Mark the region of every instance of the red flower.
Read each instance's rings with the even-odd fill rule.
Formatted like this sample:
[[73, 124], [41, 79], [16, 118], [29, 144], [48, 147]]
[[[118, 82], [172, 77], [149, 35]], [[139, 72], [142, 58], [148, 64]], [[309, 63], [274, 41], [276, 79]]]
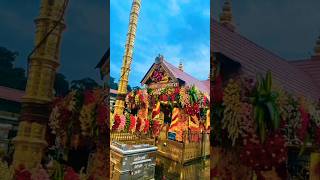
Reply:
[[307, 134], [307, 130], [308, 130], [310, 124], [309, 121], [310, 123], [310, 118], [309, 114], [305, 111], [303, 107], [300, 107], [299, 110], [301, 114], [301, 127], [299, 128], [298, 135], [300, 139], [300, 140], [304, 141], [305, 138]]
[[206, 96], [204, 96], [203, 101], [203, 106], [206, 106], [207, 102], [207, 100]]
[[156, 82], [158, 82], [162, 80], [163, 78], [163, 73], [161, 71], [157, 70], [155, 71], [154, 71], [151, 77], [152, 80]]
[[153, 121], [152, 130], [153, 136], [158, 136], [160, 132], [161, 125], [159, 121], [155, 120]]
[[67, 167], [66, 170], [64, 177], [64, 180], [80, 180], [80, 178], [78, 174], [70, 167]]
[[146, 118], [145, 122], [145, 126], [143, 131], [145, 132], [143, 133], [147, 133], [149, 129], [150, 125], [149, 119], [148, 121]]
[[171, 101], [175, 101], [175, 96], [176, 98], [175, 94], [172, 94], [171, 97]]
[[143, 128], [144, 122], [141, 118], [138, 117], [137, 120], [136, 131], [140, 132], [143, 131], [144, 127]]
[[200, 108], [198, 103], [194, 103], [193, 106], [189, 104], [186, 105], [186, 113], [190, 115], [198, 115], [200, 111]]
[[84, 105], [87, 105], [93, 103], [95, 100], [94, 92], [91, 90], [87, 90], [89, 91], [85, 91], [84, 94]]
[[142, 91], [140, 90], [139, 90], [135, 93], [140, 96], [141, 94], [142, 96]]
[[280, 166], [286, 161], [287, 157], [287, 150], [284, 137], [280, 134], [276, 133], [274, 134], [269, 136], [264, 144], [261, 144], [261, 143], [257, 137], [248, 137], [248, 138], [244, 140], [244, 147], [241, 152], [240, 154], [240, 158], [243, 163], [248, 166], [253, 168], [256, 171], [266, 170], [270, 170], [272, 166], [273, 167], [278, 167]]
[[137, 123], [136, 117], [132, 115], [130, 115], [130, 124], [129, 129], [130, 131], [135, 130]]
[[61, 97], [58, 97], [54, 98], [54, 99], [52, 103], [52, 107], [59, 106], [60, 106], [64, 99]]
[[15, 180], [31, 180], [31, 178], [32, 174], [26, 169], [24, 165], [20, 164], [18, 168], [18, 169], [15, 170]]
[[98, 119], [97, 124], [100, 126], [104, 126], [106, 124], [108, 117], [109, 113], [108, 112], [108, 107], [103, 103], [99, 105], [98, 106], [98, 114], [97, 121]]
[[60, 115], [61, 121], [62, 123], [66, 123], [70, 121], [72, 114], [72, 112], [65, 108], [64, 108], [62, 109], [61, 110], [61, 114]]
[[178, 87], [176, 87], [174, 93], [175, 94], [179, 94], [180, 90], [180, 88]]
[[168, 101], [168, 96], [167, 95], [163, 95], [163, 101]]
[[112, 126], [112, 130], [117, 130], [118, 129], [121, 122], [120, 116], [116, 114], [114, 117], [114, 125]]

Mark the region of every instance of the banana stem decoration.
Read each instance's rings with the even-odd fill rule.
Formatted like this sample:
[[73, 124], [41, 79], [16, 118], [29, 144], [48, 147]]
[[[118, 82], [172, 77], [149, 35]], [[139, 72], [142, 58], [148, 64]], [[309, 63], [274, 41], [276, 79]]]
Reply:
[[268, 71], [265, 78], [264, 78], [260, 76], [256, 85], [256, 89], [254, 90], [253, 97], [251, 97], [252, 102], [254, 106], [254, 117], [256, 121], [257, 125], [257, 131], [260, 136], [262, 143], [264, 142], [268, 132], [268, 130], [276, 130], [280, 125], [280, 115], [276, 102], [278, 95], [276, 92], [272, 91], [272, 80], [271, 73], [272, 72]]

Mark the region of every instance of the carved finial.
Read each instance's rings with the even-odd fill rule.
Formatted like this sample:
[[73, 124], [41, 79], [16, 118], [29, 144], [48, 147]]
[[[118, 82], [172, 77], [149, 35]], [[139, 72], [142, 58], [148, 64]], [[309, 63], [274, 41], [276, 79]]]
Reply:
[[160, 54], [158, 54], [158, 55], [155, 59], [155, 63], [157, 64], [163, 61], [164, 57]]
[[231, 0], [226, 0], [223, 6], [223, 8], [222, 12], [220, 16], [220, 23], [228, 27], [229, 29], [234, 30], [235, 28], [234, 24], [233, 23], [233, 17], [232, 13]]
[[183, 65], [181, 60], [178, 67], [179, 69], [179, 70], [183, 71]]

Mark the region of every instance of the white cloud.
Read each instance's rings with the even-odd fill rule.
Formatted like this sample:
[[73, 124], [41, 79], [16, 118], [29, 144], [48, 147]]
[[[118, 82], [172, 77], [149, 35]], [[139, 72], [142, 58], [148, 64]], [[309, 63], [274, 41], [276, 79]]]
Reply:
[[184, 62], [185, 72], [187, 72], [197, 78], [201, 80], [205, 80], [208, 77], [210, 69], [210, 48], [209, 43], [203, 44], [205, 43], [201, 44], [195, 44], [192, 48], [193, 53], [187, 57], [186, 61]]
[[202, 11], [202, 15], [205, 17], [210, 17], [210, 8], [207, 8]]
[[[193, 19], [190, 19], [190, 13], [195, 13], [195, 18], [207, 18], [209, 23], [209, 17], [207, 14], [210, 8], [201, 8], [197, 0], [193, 1], [196, 7], [185, 5], [191, 1], [189, 0], [170, 0], [169, 3], [162, 1], [158, 3], [152, 3], [149, 1], [142, 2], [140, 14], [138, 22], [131, 73], [129, 78], [130, 84], [134, 86], [139, 84], [140, 81], [151, 66], [154, 60], [159, 53], [163, 55], [165, 59], [176, 67], [182, 59], [186, 72], [199, 79], [207, 79], [209, 72], [209, 60], [210, 56], [209, 47], [209, 33], [207, 39], [203, 40], [204, 34], [209, 32], [209, 24], [207, 31], [203, 31], [201, 35], [191, 36], [199, 27], [194, 27]], [[129, 13], [131, 4], [126, 1], [123, 1], [128, 4], [117, 3], [116, 6], [127, 6], [125, 7], [117, 7], [114, 9], [125, 9], [126, 18], [123, 21], [119, 19], [119, 12], [114, 12], [114, 14], [118, 16], [110, 20], [115, 22], [122, 28], [115, 28], [111, 26], [111, 39], [115, 42], [111, 42], [111, 49], [114, 48], [119, 51], [119, 44], [121, 44], [121, 52], [117, 52], [117, 56], [122, 57], [124, 46]], [[117, 71], [117, 74], [120, 74], [120, 68], [113, 65], [111, 65], [111, 71]], [[120, 60], [116, 60], [118, 65], [122, 66]], [[111, 9], [113, 6], [114, 0], [111, 2]]]
[[190, 2], [190, 0], [171, 0], [167, 3], [168, 7], [170, 13], [169, 14], [173, 16], [179, 15], [181, 11], [181, 6], [184, 4], [186, 4]]

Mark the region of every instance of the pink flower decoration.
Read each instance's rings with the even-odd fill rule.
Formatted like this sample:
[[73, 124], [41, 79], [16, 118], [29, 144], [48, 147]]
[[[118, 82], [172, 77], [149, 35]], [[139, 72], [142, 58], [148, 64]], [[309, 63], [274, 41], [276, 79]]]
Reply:
[[123, 130], [125, 126], [126, 120], [125, 116], [123, 115], [121, 115], [120, 118], [119, 130]]

